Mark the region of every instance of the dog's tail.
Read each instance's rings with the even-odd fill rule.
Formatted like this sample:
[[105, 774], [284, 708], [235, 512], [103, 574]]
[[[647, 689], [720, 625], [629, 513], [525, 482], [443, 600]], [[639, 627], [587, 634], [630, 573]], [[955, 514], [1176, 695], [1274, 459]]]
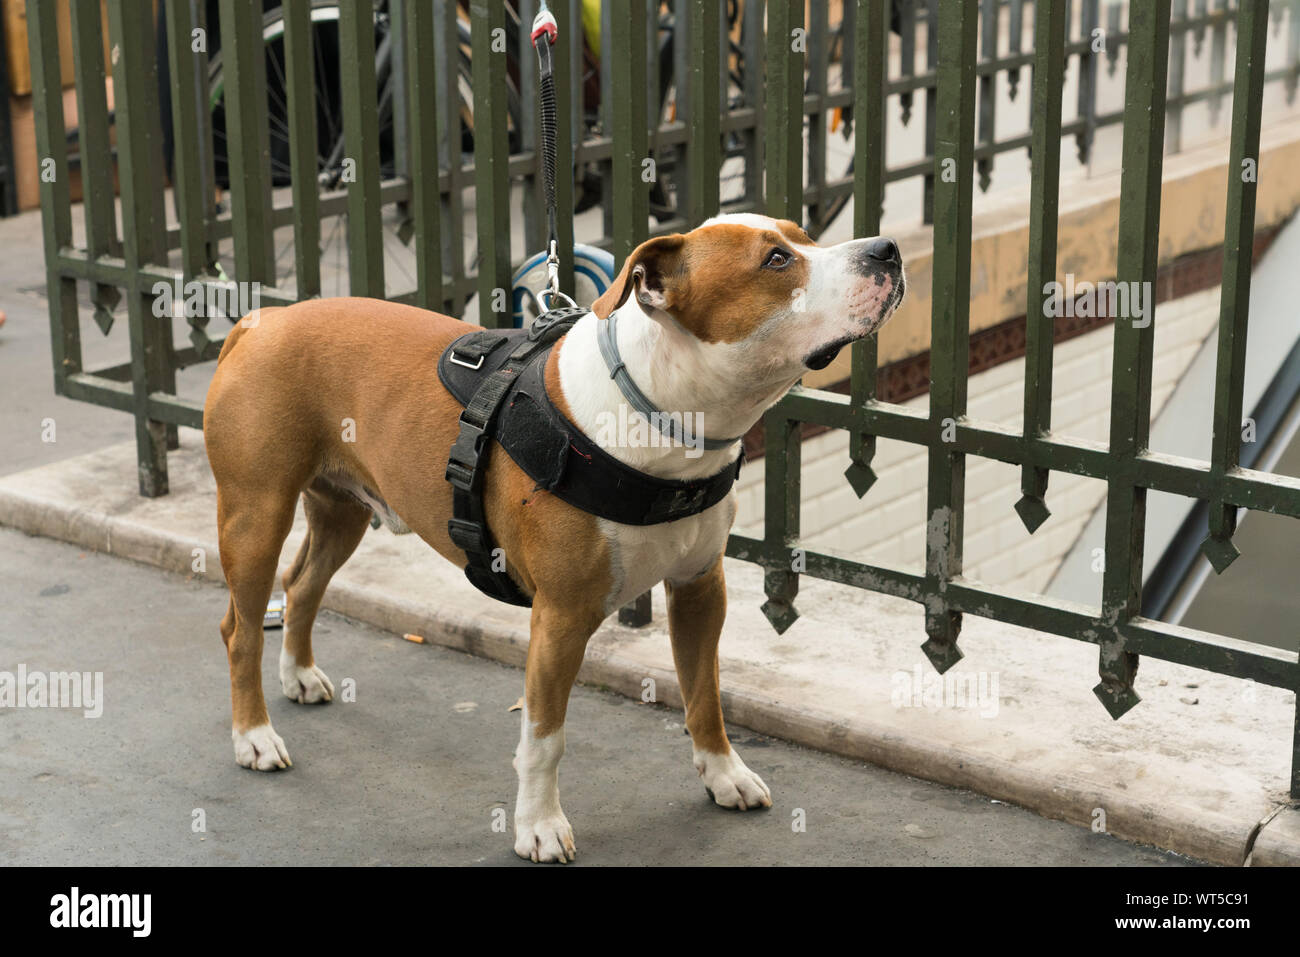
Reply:
[[278, 311], [273, 307], [255, 310], [239, 320], [230, 330], [225, 337], [223, 345], [218, 357], [218, 366], [236, 346], [240, 338], [251, 328], [255, 327], [270, 313]]
[[218, 366], [222, 362], [233, 349], [248, 327], [240, 319], [228, 332], [225, 337], [224, 342], [218, 357]]

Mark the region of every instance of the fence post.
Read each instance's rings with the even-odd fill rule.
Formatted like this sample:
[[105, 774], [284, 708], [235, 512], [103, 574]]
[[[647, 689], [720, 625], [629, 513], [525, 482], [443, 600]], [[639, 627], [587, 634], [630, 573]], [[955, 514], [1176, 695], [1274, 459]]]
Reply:
[[230, 203], [234, 240], [235, 278], [242, 283], [260, 282], [274, 285], [275, 273], [271, 210], [272, 206], [269, 167], [269, 128], [266, 116], [267, 104], [265, 58], [261, 36], [259, 9], [239, 0], [221, 0], [219, 10], [221, 24], [227, 157], [230, 185]]
[[952, 609], [946, 598], [949, 581], [962, 573], [965, 457], [955, 446], [957, 421], [965, 417], [968, 373], [973, 177], [978, 5], [956, 0], [940, 0], [938, 14], [934, 189], [934, 220], [945, 225], [934, 230], [933, 303], [931, 339], [931, 374], [926, 549], [926, 630], [929, 637], [922, 647], [937, 671], [942, 673], [962, 658], [956, 644], [961, 625], [961, 613]]
[[[101, 12], [98, 0], [73, 0], [70, 7], [77, 100], [78, 134], [78, 151], [80, 156], [87, 254], [92, 260], [103, 255], [121, 255], [121, 244], [118, 239], [114, 194], [113, 170], [111, 164], [92, 159], [111, 154], [108, 124]], [[118, 288], [105, 282], [92, 285], [94, 318], [103, 333], [108, 333], [113, 323], [112, 311], [121, 300]]]
[[[885, 118], [888, 38], [885, 0], [855, 0], [855, 12], [853, 89], [854, 93], [854, 237], [861, 238], [879, 234], [884, 192]], [[878, 335], [874, 334], [851, 347], [850, 395], [855, 414], [877, 395]], [[876, 435], [855, 430], [850, 436], [850, 463], [844, 474], [857, 496], [862, 498], [878, 478], [871, 466], [877, 447]]]
[[1146, 314], [1138, 318], [1118, 316], [1114, 324], [1114, 349], [1105, 538], [1102, 619], [1114, 627], [1099, 637], [1101, 681], [1093, 691], [1116, 719], [1139, 702], [1133, 687], [1139, 656], [1128, 651], [1120, 626], [1140, 612], [1143, 570], [1146, 488], [1136, 484], [1135, 461], [1148, 447], [1154, 331], [1154, 287], [1157, 269], [1164, 123], [1170, 30], [1170, 0], [1153, 0], [1130, 8], [1118, 246], [1117, 282], [1146, 290]]
[[285, 62], [284, 67], [288, 114], [292, 201], [295, 210], [294, 231], [296, 292], [298, 300], [315, 297], [321, 293], [320, 259], [320, 188], [317, 178], [317, 145], [316, 100], [314, 77], [315, 52], [312, 31], [310, 0], [286, 0], [283, 6]]
[[474, 96], [474, 149], [475, 203], [477, 238], [480, 255], [478, 278], [479, 322], [484, 328], [502, 328], [510, 324], [510, 228], [506, 83], [507, 47], [504, 4], [499, 2], [471, 4], [472, 73]]
[[351, 295], [382, 298], [385, 294], [385, 273], [380, 186], [380, 164], [373, 8], [371, 0], [341, 0], [339, 24], [342, 107], [346, 156], [343, 162], [353, 161], [355, 178], [347, 184], [347, 225], [349, 290]]
[[1053, 356], [1056, 317], [1045, 315], [1046, 284], [1056, 279], [1060, 164], [1060, 138], [1065, 60], [1064, 49], [1066, 29], [1063, 0], [1040, 0], [1036, 8], [1034, 62], [1031, 98], [1032, 163], [1026, 311], [1026, 350], [1024, 391], [1022, 496], [1014, 506], [1028, 532], [1034, 533], [1051, 514], [1045, 502], [1050, 472], [1032, 465], [1034, 444], [1050, 430], [1053, 381]]
[[409, 2], [404, 5], [407, 51], [406, 58], [409, 118], [408, 123], [410, 153], [408, 175], [412, 192], [410, 206], [414, 227], [417, 289], [415, 303], [423, 308], [438, 311], [443, 310], [443, 260], [441, 238], [441, 195], [439, 185], [438, 141], [441, 126], [448, 121], [439, 115], [435, 58], [424, 51], [435, 51], [435, 10], [425, 2]]
[[[610, 85], [613, 101], [613, 146], [612, 165], [613, 196], [617, 197], [613, 212], [613, 252], [617, 271], [636, 247], [647, 238], [649, 229], [649, 183], [643, 179], [643, 163], [648, 157], [648, 100], [646, 84], [646, 32], [648, 11], [646, 0], [629, 0], [628, 6], [612, 18], [610, 29]], [[646, 592], [620, 610], [619, 621], [626, 626], [639, 627], [649, 624], [651, 615], [650, 594]]]
[[160, 202], [151, 194], [161, 188], [162, 171], [155, 164], [156, 80], [151, 9], [146, 6], [116, 0], [109, 4], [111, 42], [115, 52], [113, 76], [124, 245], [124, 262], [132, 283], [127, 292], [132, 388], [132, 409], [135, 419], [140, 494], [153, 498], [168, 493], [167, 459], [168, 425], [149, 416], [151, 394], [174, 390], [174, 372], [168, 373], [173, 360], [171, 345], [171, 315], [154, 317], [152, 307], [153, 298], [138, 278], [142, 267], [167, 261]]
[[33, 0], [26, 7], [32, 75], [35, 132], [37, 156], [43, 170], [48, 167], [53, 175], [40, 177], [40, 191], [55, 393], [66, 395], [68, 377], [82, 372], [82, 354], [75, 278], [59, 269], [60, 251], [72, 244], [72, 229], [67, 141], [61, 92], [62, 84], [56, 9]]
[[803, 223], [802, 141], [803, 121], [803, 71], [804, 61], [803, 4], [772, 2], [767, 5], [765, 124], [766, 210], [772, 216]]

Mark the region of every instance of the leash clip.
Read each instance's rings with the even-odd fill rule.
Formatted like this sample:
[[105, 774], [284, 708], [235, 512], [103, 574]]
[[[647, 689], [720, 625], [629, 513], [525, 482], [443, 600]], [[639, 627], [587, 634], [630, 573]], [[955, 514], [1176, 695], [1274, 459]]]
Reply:
[[578, 304], [566, 294], [560, 291], [559, 272], [560, 263], [556, 239], [551, 238], [546, 262], [547, 272], [547, 280], [546, 287], [538, 293], [538, 299], [545, 312], [550, 312], [556, 308], [555, 303], [556, 299], [562, 300], [569, 308], [577, 308]]
[[543, 1], [540, 9], [533, 22], [530, 38], [535, 47], [541, 35], [546, 34], [548, 42], [551, 46], [556, 42], [558, 35], [558, 26], [556, 20]]

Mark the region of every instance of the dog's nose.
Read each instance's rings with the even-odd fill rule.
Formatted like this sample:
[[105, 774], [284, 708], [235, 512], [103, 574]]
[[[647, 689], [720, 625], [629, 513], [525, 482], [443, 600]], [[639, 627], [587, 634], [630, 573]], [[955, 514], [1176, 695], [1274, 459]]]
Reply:
[[865, 252], [870, 258], [878, 261], [896, 264], [901, 264], [898, 247], [893, 240], [881, 237], [868, 242]]

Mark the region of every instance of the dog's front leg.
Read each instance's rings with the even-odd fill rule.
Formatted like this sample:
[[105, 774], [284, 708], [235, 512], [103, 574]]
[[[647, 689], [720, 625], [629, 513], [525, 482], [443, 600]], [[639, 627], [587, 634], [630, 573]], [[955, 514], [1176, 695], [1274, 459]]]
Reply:
[[772, 805], [770, 791], [760, 777], [750, 770], [731, 747], [726, 734], [720, 700], [718, 645], [726, 611], [726, 592], [722, 559], [720, 555], [717, 561], [703, 576], [683, 584], [666, 583], [669, 624], [674, 659], [685, 707], [686, 725], [692, 737], [694, 765], [712, 799], [721, 806], [745, 810]]
[[534, 601], [526, 669], [526, 692], [520, 740], [514, 762], [519, 781], [515, 817], [515, 853], [536, 862], [567, 862], [576, 859], [576, 850], [571, 827], [559, 804], [558, 766], [566, 745], [564, 725], [569, 696], [582, 662], [587, 641], [600, 622], [599, 614], [554, 603], [539, 594]]

